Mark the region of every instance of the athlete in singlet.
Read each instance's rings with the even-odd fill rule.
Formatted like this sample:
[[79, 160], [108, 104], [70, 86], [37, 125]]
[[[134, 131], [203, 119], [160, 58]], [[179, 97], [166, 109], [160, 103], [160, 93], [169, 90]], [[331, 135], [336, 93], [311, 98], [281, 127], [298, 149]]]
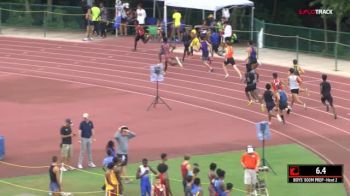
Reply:
[[58, 196], [62, 195], [59, 193], [63, 190], [61, 190], [60, 177], [60, 170], [58, 162], [58, 158], [55, 156], [52, 157], [52, 162], [49, 168], [50, 186], [49, 184], [50, 190], [53, 196]]
[[251, 69], [256, 69], [258, 65], [257, 58], [257, 54], [255, 49], [253, 45], [253, 41], [249, 41], [248, 44], [247, 51], [248, 55], [246, 59], [246, 63], [250, 66], [253, 68]]
[[109, 196], [116, 196], [118, 194], [119, 196], [119, 187], [117, 178], [113, 168], [114, 168], [114, 163], [109, 163], [107, 166], [107, 170], [105, 174], [105, 187], [106, 195]]
[[204, 65], [209, 69], [209, 73], [213, 72], [214, 69], [210, 66], [211, 62], [211, 60], [209, 56], [209, 52], [211, 49], [211, 44], [207, 41], [205, 37], [204, 36], [200, 43], [201, 44], [200, 49], [202, 52], [202, 59], [203, 65]]
[[[297, 59], [294, 59], [293, 62], [293, 67], [292, 67], [294, 70], [294, 74], [300, 77], [301, 81], [302, 79], [302, 77], [305, 72], [303, 68], [299, 65]], [[299, 88], [300, 92], [305, 92], [309, 97], [309, 92], [307, 88], [304, 88], [302, 84], [300, 82], [299, 84]]]
[[150, 167], [148, 165], [148, 161], [147, 159], [143, 159], [142, 161], [142, 165], [139, 166], [136, 176], [137, 179], [140, 179], [141, 195], [142, 196], [146, 196], [146, 195], [150, 196], [151, 194], [151, 186], [149, 174], [151, 172], [156, 175], [158, 173]]
[[288, 84], [292, 94], [291, 108], [295, 102], [303, 105], [304, 109], [306, 109], [306, 103], [301, 101], [299, 97], [299, 83], [303, 82], [302, 81], [300, 77], [294, 74], [295, 73], [293, 68], [290, 68], [289, 71], [290, 75], [288, 77]]
[[209, 186], [208, 188], [209, 192], [209, 196], [215, 196], [214, 181], [217, 177], [216, 172], [217, 164], [215, 163], [211, 163], [209, 169], [210, 169], [208, 173]]
[[161, 53], [164, 54], [165, 59], [165, 63], [164, 74], [166, 74], [169, 63], [172, 66], [179, 65], [180, 67], [184, 67], [183, 66], [178, 57], [173, 54], [173, 50], [175, 49], [175, 46], [171, 45], [167, 42], [167, 38], [165, 36], [163, 39], [163, 42], [161, 46]]
[[230, 41], [226, 41], [225, 44], [225, 60], [223, 64], [223, 68], [225, 73], [225, 79], [229, 77], [229, 75], [228, 70], [226, 66], [230, 64], [232, 65], [234, 69], [237, 73], [239, 76], [240, 80], [242, 79], [242, 75], [240, 71], [237, 67], [235, 63], [235, 61], [233, 57], [233, 50], [232, 43]]
[[161, 185], [160, 177], [158, 176], [156, 176], [154, 185], [152, 187], [152, 191], [151, 196], [166, 196], [166, 188], [162, 183]]

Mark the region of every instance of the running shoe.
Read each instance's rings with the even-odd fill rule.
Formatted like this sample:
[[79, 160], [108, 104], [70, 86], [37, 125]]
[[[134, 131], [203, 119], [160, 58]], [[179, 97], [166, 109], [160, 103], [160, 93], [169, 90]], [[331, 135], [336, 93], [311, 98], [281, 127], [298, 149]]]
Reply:
[[281, 117], [278, 113], [276, 116], [276, 117], [279, 122], [283, 122]]
[[80, 169], [84, 169], [83, 168], [82, 164], [78, 164], [78, 166], [76, 166]]
[[89, 41], [93, 41], [93, 38], [91, 37], [90, 36]]
[[227, 79], [229, 76], [229, 74], [226, 74], [224, 77], [224, 79]]
[[247, 105], [249, 106], [254, 102], [252, 100], [249, 100]]
[[304, 110], [306, 110], [307, 109], [306, 104], [306, 103], [303, 104]]
[[291, 114], [290, 113], [292, 109], [289, 105], [287, 108], [287, 114]]
[[89, 167], [94, 168], [97, 166], [92, 162], [88, 164]]
[[83, 38], [83, 41], [89, 41], [89, 38]]

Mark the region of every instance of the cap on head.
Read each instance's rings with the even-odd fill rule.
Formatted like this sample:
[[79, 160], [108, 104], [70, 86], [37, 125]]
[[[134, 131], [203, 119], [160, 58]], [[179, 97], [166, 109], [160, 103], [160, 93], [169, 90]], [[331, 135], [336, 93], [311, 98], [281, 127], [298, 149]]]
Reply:
[[84, 113], [83, 116], [83, 118], [88, 118], [89, 116], [89, 114], [88, 113]]
[[247, 148], [247, 153], [253, 153], [254, 151], [254, 149], [252, 145], [248, 145]]

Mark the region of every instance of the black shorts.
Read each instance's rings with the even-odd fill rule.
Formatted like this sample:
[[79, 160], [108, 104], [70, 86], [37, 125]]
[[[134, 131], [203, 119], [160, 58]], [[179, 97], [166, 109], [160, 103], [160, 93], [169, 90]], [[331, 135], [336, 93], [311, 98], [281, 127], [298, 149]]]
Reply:
[[266, 103], [267, 112], [269, 112], [273, 110], [275, 106], [276, 106], [274, 102], [269, 102], [271, 103]]
[[321, 98], [322, 103], [325, 104], [326, 101], [328, 101], [329, 105], [333, 107], [333, 97], [330, 95], [323, 95]]
[[224, 60], [224, 65], [229, 65], [227, 64], [235, 65], [235, 61], [234, 58], [228, 58], [225, 62]]
[[145, 35], [140, 36], [142, 35], [136, 35], [135, 40], [135, 41], [139, 41], [140, 39], [144, 41], [146, 40]]
[[[128, 163], [128, 155], [126, 154], [117, 154], [117, 156], [120, 160], [121, 162], [121, 166], [126, 166]], [[123, 158], [124, 156], [124, 160], [123, 162]]]
[[184, 44], [184, 52], [189, 52], [190, 50], [189, 51], [190, 44]]
[[250, 92], [256, 90], [256, 84], [250, 84], [245, 87], [245, 92]]
[[248, 60], [248, 64], [253, 65], [253, 64], [257, 64], [258, 63], [256, 58], [249, 58]]
[[291, 93], [294, 94], [299, 94], [299, 89], [291, 89]]
[[219, 44], [217, 43], [213, 44], [215, 43], [212, 44], [213, 51], [217, 53], [218, 52]]
[[209, 52], [202, 52], [202, 61], [209, 61], [210, 60], [209, 57]]
[[286, 109], [288, 107], [288, 103], [280, 103], [279, 106], [279, 108], [281, 111]]

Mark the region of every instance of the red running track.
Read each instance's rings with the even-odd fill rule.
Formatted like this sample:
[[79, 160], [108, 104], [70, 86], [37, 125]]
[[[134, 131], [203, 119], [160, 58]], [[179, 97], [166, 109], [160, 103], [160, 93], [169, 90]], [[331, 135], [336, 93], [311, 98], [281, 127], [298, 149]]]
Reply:
[[[155, 93], [154, 84], [149, 82], [149, 66], [158, 62], [159, 44], [140, 44], [138, 52], [131, 52], [132, 38], [84, 43], [76, 43], [0, 37], [0, 81], [1, 133], [6, 138], [6, 161], [13, 163], [27, 165], [48, 165], [51, 156], [59, 153], [59, 135], [58, 130], [65, 118], [72, 117], [77, 127], [83, 112], [89, 112], [95, 124], [97, 133], [96, 141], [93, 146], [95, 162], [100, 163], [104, 154], [104, 146], [109, 139], [113, 139], [114, 133], [118, 126], [126, 124], [138, 134], [137, 138], [130, 145], [131, 161], [137, 161], [144, 157], [158, 159], [159, 154], [164, 151], [169, 153], [172, 157], [186, 154], [204, 154], [232, 150], [241, 150], [248, 144], [258, 145], [255, 134], [255, 123], [266, 119], [266, 114], [260, 112], [258, 104], [248, 107], [243, 91], [244, 87], [231, 69], [232, 76], [224, 81], [221, 66], [222, 59], [214, 59], [215, 73], [208, 73], [197, 56], [185, 61], [184, 68], [170, 67], [165, 82], [160, 85], [161, 95], [173, 109], [170, 113], [165, 107], [158, 106], [156, 110], [146, 111]], [[344, 175], [348, 186], [350, 175], [350, 160], [349, 156], [350, 148], [350, 108], [350, 90], [350, 78], [329, 75], [329, 80], [332, 84], [338, 119], [334, 120], [331, 114], [326, 112], [320, 101], [319, 90], [320, 72], [307, 72], [304, 78], [304, 83], [310, 90], [310, 96], [302, 97], [308, 105], [307, 112], [300, 106], [295, 106], [292, 114], [288, 116], [286, 126], [273, 121], [272, 130], [273, 138], [269, 145], [288, 143], [298, 143], [313, 151], [328, 163], [345, 164]], [[259, 68], [260, 78], [260, 89], [271, 77], [272, 72], [278, 72], [281, 78], [286, 78], [287, 69], [270, 65], [263, 65]], [[42, 170], [22, 170], [9, 172], [8, 167], [0, 166], [0, 177], [6, 177], [44, 172]], [[75, 157], [78, 153], [79, 145], [75, 139]]]

